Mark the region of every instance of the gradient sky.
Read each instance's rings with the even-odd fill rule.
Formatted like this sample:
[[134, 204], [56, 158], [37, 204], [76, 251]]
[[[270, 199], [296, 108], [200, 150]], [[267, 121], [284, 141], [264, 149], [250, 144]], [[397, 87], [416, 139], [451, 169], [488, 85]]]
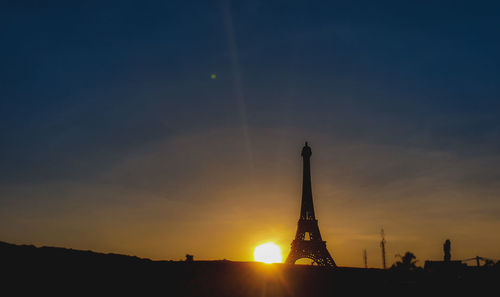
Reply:
[[301, 147], [306, 139], [312, 147], [312, 177], [315, 208], [323, 238], [338, 265], [363, 266], [362, 249], [367, 249], [369, 266], [380, 267], [379, 228], [386, 229], [388, 260], [392, 264], [395, 254], [413, 251], [419, 260], [442, 258], [442, 243], [451, 238], [453, 259], [477, 256], [500, 259], [500, 7], [496, 1], [287, 1], [84, 1], [3, 1], [0, 5], [0, 136], [0, 241], [58, 246], [130, 254], [157, 259], [182, 259], [187, 252], [199, 259], [251, 260], [256, 244], [273, 240], [287, 253], [295, 232], [300, 209], [301, 181]]

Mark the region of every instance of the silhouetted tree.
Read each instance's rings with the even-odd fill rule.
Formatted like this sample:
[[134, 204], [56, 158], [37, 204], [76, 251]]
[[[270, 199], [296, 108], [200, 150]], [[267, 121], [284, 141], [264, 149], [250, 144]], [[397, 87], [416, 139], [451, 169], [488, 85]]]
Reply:
[[398, 257], [402, 260], [395, 262], [397, 263], [393, 264], [391, 268], [395, 269], [408, 270], [416, 270], [417, 268], [416, 264], [418, 261], [416, 260], [416, 256], [411, 252], [408, 251], [402, 256], [399, 254], [395, 256]]

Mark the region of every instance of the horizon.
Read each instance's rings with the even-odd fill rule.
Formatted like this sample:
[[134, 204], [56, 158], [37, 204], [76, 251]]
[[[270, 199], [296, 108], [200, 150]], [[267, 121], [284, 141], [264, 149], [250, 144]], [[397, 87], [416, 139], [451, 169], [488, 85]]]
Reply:
[[125, 254], [158, 260], [178, 260], [191, 253], [198, 260], [252, 261], [255, 247], [265, 242], [277, 243], [285, 260], [295, 235], [301, 207], [302, 179], [301, 148], [306, 140], [311, 147], [312, 196], [321, 234], [337, 266], [363, 268], [363, 249], [367, 251], [368, 267], [381, 268], [380, 229], [385, 229], [388, 267], [397, 260], [394, 255], [414, 252], [421, 267], [425, 260], [442, 260], [444, 240], [450, 239], [452, 259], [460, 260], [479, 256], [499, 260], [500, 237], [493, 231], [500, 228], [500, 55], [500, 4], [479, 1], [473, 4], [458, 1], [389, 3], [356, 2], [306, 3], [298, 1], [219, 1], [213, 4], [202, 1], [98, 2], [0, 3], [3, 26], [0, 75], [2, 144], [0, 151], [0, 241]]

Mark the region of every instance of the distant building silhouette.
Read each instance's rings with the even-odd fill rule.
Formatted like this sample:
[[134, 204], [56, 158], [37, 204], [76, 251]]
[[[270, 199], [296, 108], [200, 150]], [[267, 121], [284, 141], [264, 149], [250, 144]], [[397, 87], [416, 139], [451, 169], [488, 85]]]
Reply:
[[318, 225], [318, 222], [315, 216], [313, 204], [310, 168], [310, 158], [312, 154], [311, 149], [306, 141], [301, 153], [303, 160], [303, 177], [302, 200], [300, 216], [298, 223], [298, 226], [295, 238], [292, 242], [291, 246], [291, 250], [285, 262], [293, 265], [298, 259], [307, 258], [312, 260], [319, 266], [337, 267], [326, 247], [326, 242], [322, 240]]
[[451, 252], [450, 254], [451, 248], [451, 243], [449, 239], [447, 239], [444, 244], [443, 246], [444, 254], [444, 260], [445, 262], [449, 262], [451, 259]]
[[430, 260], [425, 261], [424, 269], [428, 271], [437, 272], [448, 272], [446, 273], [455, 272], [459, 272], [465, 269], [465, 264], [460, 261], [451, 261], [451, 242], [448, 238], [443, 244], [444, 260], [442, 261], [428, 261]]

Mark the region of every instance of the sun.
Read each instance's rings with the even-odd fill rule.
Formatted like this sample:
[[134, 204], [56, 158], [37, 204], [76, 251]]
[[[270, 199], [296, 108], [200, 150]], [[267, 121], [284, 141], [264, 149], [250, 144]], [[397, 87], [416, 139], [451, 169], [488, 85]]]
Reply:
[[256, 247], [254, 251], [254, 260], [258, 262], [263, 262], [268, 264], [273, 263], [281, 263], [282, 261], [282, 256], [280, 247], [272, 242], [267, 242], [269, 243], [264, 243]]

